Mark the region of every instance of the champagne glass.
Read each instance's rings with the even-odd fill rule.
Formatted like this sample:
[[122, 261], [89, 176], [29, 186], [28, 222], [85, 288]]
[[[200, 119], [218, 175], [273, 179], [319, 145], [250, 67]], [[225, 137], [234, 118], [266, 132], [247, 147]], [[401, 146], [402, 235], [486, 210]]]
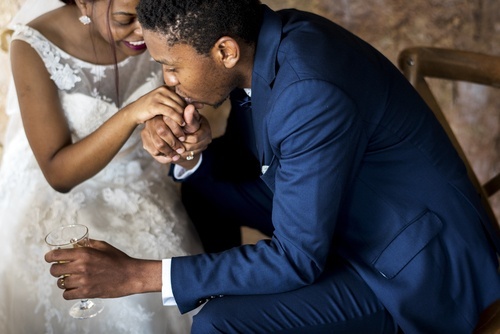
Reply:
[[[45, 242], [53, 249], [87, 247], [89, 246], [89, 233], [88, 229], [85, 225], [77, 224], [72, 225], [66, 225], [58, 227], [45, 236]], [[70, 308], [69, 313], [73, 318], [82, 319], [90, 318], [95, 316], [102, 311], [104, 307], [101, 301], [87, 299], [83, 299]], [[61, 278], [65, 278], [64, 274]]]

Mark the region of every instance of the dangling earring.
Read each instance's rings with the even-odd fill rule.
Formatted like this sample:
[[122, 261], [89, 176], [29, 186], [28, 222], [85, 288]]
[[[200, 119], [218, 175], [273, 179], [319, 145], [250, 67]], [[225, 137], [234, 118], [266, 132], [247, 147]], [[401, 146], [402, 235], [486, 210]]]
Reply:
[[91, 23], [91, 21], [90, 17], [86, 15], [83, 15], [79, 17], [79, 21], [84, 25], [87, 25]]

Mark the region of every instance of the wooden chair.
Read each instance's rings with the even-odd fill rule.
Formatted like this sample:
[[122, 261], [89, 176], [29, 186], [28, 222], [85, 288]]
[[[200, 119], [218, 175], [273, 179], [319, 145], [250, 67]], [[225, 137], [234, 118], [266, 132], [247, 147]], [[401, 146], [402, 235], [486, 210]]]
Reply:
[[[494, 226], [494, 230], [500, 238], [500, 228], [489, 200], [490, 196], [500, 190], [500, 172], [485, 183], [481, 183], [473, 169], [469, 160], [465, 154], [427, 82], [425, 78], [434, 78], [457, 81], [462, 81], [500, 88], [500, 57], [473, 52], [431, 47], [412, 47], [403, 50], [399, 55], [398, 60], [399, 67], [410, 82], [416, 89], [432, 110], [442, 125], [466, 165], [470, 178], [475, 185]], [[500, 301], [499, 299], [483, 312], [474, 332], [475, 334], [500, 333]]]
[[8, 52], [9, 48], [10, 38], [13, 32], [11, 29], [7, 28], [0, 28], [0, 49], [4, 52]]

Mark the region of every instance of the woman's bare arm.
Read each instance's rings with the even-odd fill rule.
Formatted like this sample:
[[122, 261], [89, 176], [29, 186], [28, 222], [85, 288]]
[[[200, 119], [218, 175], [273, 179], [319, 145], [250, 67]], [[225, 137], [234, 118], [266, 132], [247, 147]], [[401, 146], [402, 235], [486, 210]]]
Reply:
[[183, 144], [177, 138], [183, 136], [182, 126], [184, 122], [183, 115], [185, 103], [180, 97], [166, 87], [160, 87], [145, 95], [119, 111], [94, 132], [79, 142], [73, 143], [71, 137], [69, 127], [60, 102], [57, 89], [38, 54], [26, 43], [22, 41], [13, 41], [11, 47], [11, 60], [13, 75], [20, 106], [23, 123], [29, 142], [39, 165], [49, 184], [55, 189], [61, 192], [67, 192], [80, 183], [92, 177], [105, 167], [116, 154], [130, 136], [136, 126], [157, 115], [167, 116], [172, 122], [172, 131], [175, 138], [171, 142], [173, 150], [185, 151]]

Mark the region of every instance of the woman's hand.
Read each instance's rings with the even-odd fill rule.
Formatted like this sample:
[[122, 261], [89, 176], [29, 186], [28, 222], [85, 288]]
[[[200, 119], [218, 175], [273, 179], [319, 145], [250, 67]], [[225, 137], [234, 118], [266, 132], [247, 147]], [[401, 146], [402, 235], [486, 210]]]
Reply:
[[121, 110], [123, 114], [135, 124], [142, 124], [158, 115], [162, 115], [171, 120], [170, 126], [172, 131], [176, 134], [177, 137], [181, 137], [183, 133], [182, 127], [185, 125], [184, 114], [184, 110], [187, 105], [183, 98], [166, 86], [161, 86], [144, 95], [128, 105]]

